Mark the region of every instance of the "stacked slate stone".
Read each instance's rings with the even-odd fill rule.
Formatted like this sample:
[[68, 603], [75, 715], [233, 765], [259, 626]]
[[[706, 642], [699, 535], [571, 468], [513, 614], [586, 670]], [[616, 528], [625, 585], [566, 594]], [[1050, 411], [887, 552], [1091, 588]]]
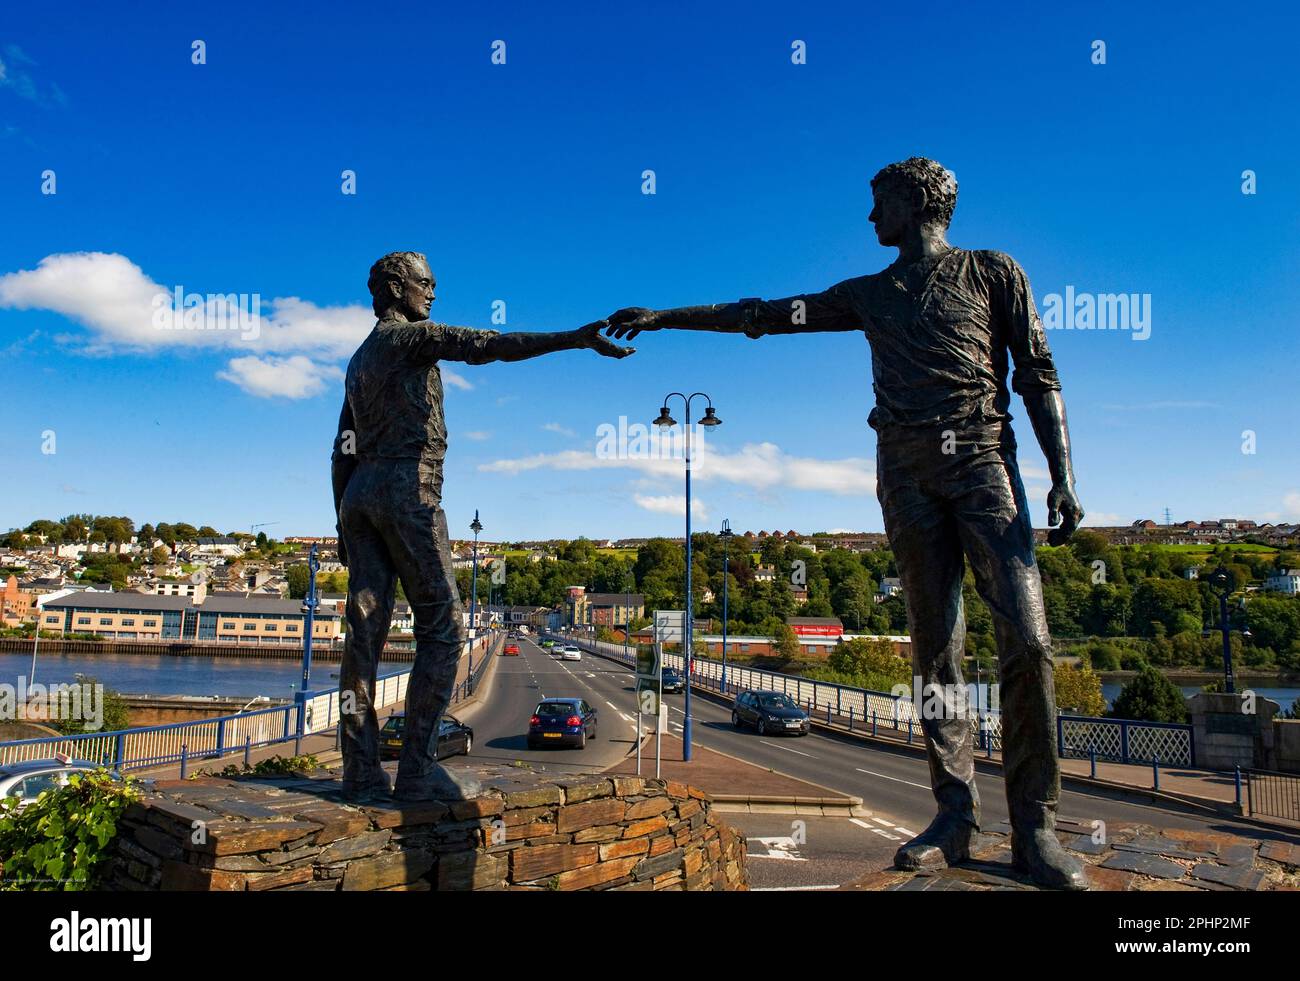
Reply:
[[343, 803], [334, 777], [231, 779], [208, 778], [159, 782], [148, 796], [130, 807], [120, 824], [109, 889], [235, 891], [286, 890], [745, 890], [745, 840], [712, 811], [709, 796], [686, 784], [628, 776], [587, 775], [559, 779], [507, 766], [468, 766], [485, 790], [471, 799], [417, 803], [386, 802], [357, 806]]

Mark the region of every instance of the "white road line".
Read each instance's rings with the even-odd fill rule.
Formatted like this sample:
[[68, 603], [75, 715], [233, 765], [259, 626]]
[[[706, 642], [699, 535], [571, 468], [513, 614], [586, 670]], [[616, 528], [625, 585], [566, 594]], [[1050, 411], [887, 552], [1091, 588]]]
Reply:
[[894, 830], [899, 832], [909, 838], [916, 838], [918, 834], [900, 826], [895, 826]]
[[859, 772], [889, 780], [902, 783], [928, 791], [932, 790], [931, 785], [924, 785], [911, 781], [859, 768], [854, 768]]
[[606, 700], [607, 705], [612, 709], [618, 711], [617, 705], [611, 701]]
[[872, 820], [881, 825], [887, 828], [892, 828], [894, 827], [893, 823], [880, 818], [873, 817]]
[[899, 836], [893, 835], [881, 829], [876, 828], [872, 828], [871, 831], [876, 834], [892, 841], [897, 841], [902, 840]]
[[627, 714], [620, 711], [619, 714], [624, 721], [633, 722], [633, 720], [631, 716]]
[[832, 890], [837, 890], [841, 888], [838, 884], [830, 884], [828, 885], [790, 886], [784, 887], [771, 887], [751, 888], [749, 891], [753, 892], [758, 891], [774, 891], [778, 892], [793, 891]]
[[759, 742], [763, 743], [763, 744], [809, 758], [816, 758], [813, 754], [809, 754], [798, 750], [776, 744], [766, 740], [760, 739]]
[[872, 826], [865, 821], [859, 818], [849, 818], [850, 822], [858, 826], [868, 830], [875, 830]]

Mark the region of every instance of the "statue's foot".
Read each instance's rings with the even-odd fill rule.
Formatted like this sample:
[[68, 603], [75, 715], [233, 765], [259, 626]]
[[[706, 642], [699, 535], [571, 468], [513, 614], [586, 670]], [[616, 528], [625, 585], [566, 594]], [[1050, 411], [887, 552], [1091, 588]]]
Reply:
[[377, 763], [354, 775], [345, 772], [341, 785], [344, 798], [351, 802], [361, 802], [389, 796], [391, 789], [391, 783], [388, 774]]
[[978, 829], [978, 824], [971, 815], [945, 810], [939, 814], [923, 832], [897, 850], [894, 861], [896, 868], [912, 871], [921, 871], [938, 869], [967, 860], [969, 856], [972, 836]]
[[1016, 832], [1013, 827], [1012, 843], [1013, 869], [1029, 877], [1038, 886], [1049, 889], [1079, 891], [1089, 888], [1081, 863], [1063, 849], [1052, 830], [1038, 829], [1025, 833]]
[[393, 794], [394, 799], [406, 801], [449, 800], [462, 800], [477, 796], [482, 790], [481, 783], [466, 774], [451, 772], [440, 764], [436, 764], [424, 774], [410, 776], [399, 771]]

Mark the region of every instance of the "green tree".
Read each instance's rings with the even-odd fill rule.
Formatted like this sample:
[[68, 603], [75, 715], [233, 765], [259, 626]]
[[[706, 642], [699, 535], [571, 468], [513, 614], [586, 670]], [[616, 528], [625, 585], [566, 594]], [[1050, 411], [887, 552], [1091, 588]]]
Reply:
[[1099, 676], [1085, 663], [1078, 667], [1068, 664], [1057, 665], [1055, 669], [1055, 688], [1056, 704], [1058, 708], [1067, 709], [1077, 714], [1089, 716], [1101, 716], [1106, 708]]
[[1147, 666], [1134, 679], [1124, 686], [1108, 715], [1114, 718], [1173, 723], [1185, 723], [1187, 719], [1186, 701], [1179, 688], [1164, 675], [1153, 667]]
[[307, 565], [303, 564], [289, 566], [286, 572], [289, 596], [292, 600], [305, 598], [307, 591], [310, 575]]

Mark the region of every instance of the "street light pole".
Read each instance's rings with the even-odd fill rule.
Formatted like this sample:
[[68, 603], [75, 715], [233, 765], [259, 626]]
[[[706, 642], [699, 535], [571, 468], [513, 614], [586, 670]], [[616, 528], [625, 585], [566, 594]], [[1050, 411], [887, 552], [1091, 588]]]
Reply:
[[724, 598], [722, 648], [721, 691], [724, 695], [727, 691], [728, 622], [729, 548], [729, 541], [733, 534], [730, 527], [729, 520], [724, 519], [720, 536], [724, 543]]
[[476, 508], [475, 517], [470, 527], [474, 534], [474, 541], [472, 565], [472, 591], [470, 625], [471, 638], [469, 648], [467, 681], [471, 690], [472, 688], [474, 644], [477, 638], [477, 615], [476, 611], [477, 591], [478, 539], [482, 526], [479, 520], [479, 513]]
[[686, 560], [683, 653], [685, 683], [683, 737], [683, 762], [689, 762], [692, 757], [692, 715], [691, 708], [693, 652], [692, 540], [691, 535], [691, 404], [694, 398], [703, 396], [708, 404], [700, 425], [711, 427], [722, 424], [707, 394], [699, 392], [687, 396], [679, 392], [671, 392], [664, 400], [660, 415], [653, 423], [663, 429], [677, 425], [669, 414], [667, 402], [674, 396], [682, 399], [685, 407], [685, 488], [686, 522], [685, 554]]
[[317, 555], [318, 544], [313, 543], [310, 548], [308, 565], [309, 571], [309, 582], [303, 605], [305, 616], [305, 635], [304, 639], [301, 690], [304, 694], [309, 688], [314, 628], [314, 614], [319, 605], [319, 599], [316, 592], [316, 576], [320, 566]]
[[1226, 693], [1235, 694], [1235, 684], [1231, 659], [1230, 630], [1227, 600], [1232, 591], [1233, 578], [1226, 568], [1220, 567], [1209, 576], [1209, 581], [1212, 591], [1218, 596], [1220, 603], [1220, 627], [1222, 639], [1225, 685]]

